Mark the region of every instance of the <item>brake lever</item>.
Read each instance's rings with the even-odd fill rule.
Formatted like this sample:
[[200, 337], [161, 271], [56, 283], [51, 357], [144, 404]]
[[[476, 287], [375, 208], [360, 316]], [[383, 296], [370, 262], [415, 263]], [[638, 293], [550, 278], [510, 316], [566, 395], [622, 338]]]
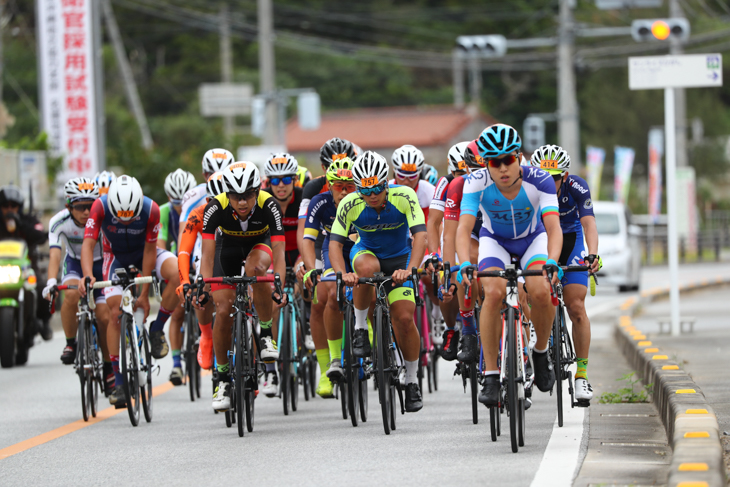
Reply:
[[[274, 277], [274, 281], [275, 287], [274, 292], [271, 293], [272, 300], [278, 304], [281, 304], [283, 300], [283, 294], [281, 286], [281, 281], [280, 277], [277, 272]], [[278, 294], [279, 298], [276, 297]]]

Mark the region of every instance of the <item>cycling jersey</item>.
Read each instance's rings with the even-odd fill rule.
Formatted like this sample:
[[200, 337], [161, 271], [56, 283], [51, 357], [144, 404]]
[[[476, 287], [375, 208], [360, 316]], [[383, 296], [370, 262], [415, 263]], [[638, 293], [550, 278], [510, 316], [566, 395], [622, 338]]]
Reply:
[[[334, 202], [334, 198], [330, 192], [317, 195], [313, 198], [310, 204], [310, 213], [306, 220], [304, 234], [304, 238], [315, 242], [322, 235], [324, 235], [321, 252], [317, 257], [320, 257], [324, 264], [325, 275], [331, 268], [329, 257], [329, 246], [331, 227], [336, 217], [337, 208]], [[349, 237], [344, 243], [343, 250], [343, 255], [349, 273], [350, 270], [349, 256], [354, 243]]]
[[[465, 180], [463, 176], [459, 176], [454, 178], [449, 184], [446, 192], [444, 216], [446, 220], [458, 221], [461, 213], [461, 205]], [[476, 216], [476, 221], [472, 230], [472, 236], [478, 239], [482, 224], [482, 215], [479, 211]]]
[[156, 243], [160, 227], [159, 214], [159, 206], [148, 197], [144, 197], [140, 215], [128, 224], [124, 224], [117, 219], [108, 208], [107, 194], [94, 201], [89, 218], [86, 224], [84, 238], [98, 239], [100, 232], [103, 234], [104, 254], [113, 254], [120, 265], [126, 267], [130, 265], [140, 266], [142, 262], [146, 243]]
[[168, 202], [160, 206], [160, 218], [161, 228], [158, 237], [159, 240], [163, 240], [166, 242], [169, 249], [173, 254], [177, 255], [177, 245], [180, 223], [180, 216], [172, 205], [172, 204]]
[[202, 235], [202, 239], [214, 239], [216, 230], [220, 229], [224, 246], [232, 246], [247, 244], [253, 241], [268, 239], [269, 235], [271, 242], [285, 242], [285, 235], [280, 207], [274, 198], [267, 191], [260, 191], [256, 203], [245, 221], [241, 221], [234, 209], [230, 206], [227, 194], [223, 193], [210, 200], [205, 208]]
[[179, 224], [184, 226], [192, 210], [199, 206], [203, 206], [206, 204], [207, 192], [207, 187], [205, 183], [202, 183], [187, 191], [183, 197], [183, 201], [180, 215], [179, 216]]
[[201, 205], [194, 209], [191, 213], [183, 229], [180, 242], [181, 242], [178, 255], [178, 266], [180, 281], [181, 284], [189, 283], [190, 267], [191, 256], [193, 253], [198, 241], [198, 236], [202, 233], [205, 208], [205, 206]]
[[563, 233], [569, 233], [574, 232], [582, 234], [582, 227], [580, 219], [585, 216], [594, 216], [592, 201], [589, 188], [585, 180], [575, 175], [569, 175], [561, 186], [559, 200], [560, 223]]
[[[77, 226], [68, 209], [64, 209], [51, 218], [49, 225], [48, 239], [50, 248], [62, 248], [62, 241], [66, 242], [66, 255], [71, 258], [76, 260], [80, 259], [85, 230], [84, 227]], [[94, 261], [99, 261], [103, 258], [101, 245], [98, 241], [94, 248]]]
[[388, 259], [410, 253], [411, 247], [411, 241], [409, 231], [413, 234], [426, 231], [424, 215], [421, 209], [415, 192], [410, 188], [403, 186], [389, 187], [384, 207], [378, 212], [367, 204], [358, 193], [352, 193], [346, 196], [340, 203], [337, 210], [337, 216], [331, 228], [330, 237], [333, 241], [345, 244], [348, 239], [350, 225], [354, 226], [359, 236], [358, 245], [370, 251], [379, 259]]
[[300, 204], [299, 217], [301, 219], [306, 218], [309, 213], [309, 206], [311, 199], [318, 194], [329, 192], [329, 183], [324, 175], [313, 179], [307, 183], [302, 192], [302, 199]]
[[503, 195], [489, 175], [487, 168], [480, 169], [464, 177], [464, 189], [460, 207], [461, 213], [476, 216], [479, 210], [484, 216], [480, 236], [492, 236], [504, 239], [521, 239], [544, 231], [543, 217], [550, 214], [558, 215], [558, 205], [554, 182], [550, 174], [540, 168], [522, 166], [522, 185], [516, 197], [510, 201]]
[[302, 189], [298, 187], [294, 187], [286, 212], [283, 217], [282, 222], [285, 232], [286, 247], [284, 252], [290, 252], [298, 250], [297, 235], [298, 216], [302, 199]]
[[450, 184], [454, 178], [454, 174], [449, 174], [440, 178], [436, 184], [432, 200], [429, 208], [444, 212], [447, 196], [448, 188]]
[[[429, 208], [434, 196], [435, 188], [431, 183], [425, 180], [419, 180], [418, 184], [415, 190], [419, 204], [424, 214], [425, 221], [427, 221]], [[398, 184], [394, 179], [389, 182], [391, 187]]]

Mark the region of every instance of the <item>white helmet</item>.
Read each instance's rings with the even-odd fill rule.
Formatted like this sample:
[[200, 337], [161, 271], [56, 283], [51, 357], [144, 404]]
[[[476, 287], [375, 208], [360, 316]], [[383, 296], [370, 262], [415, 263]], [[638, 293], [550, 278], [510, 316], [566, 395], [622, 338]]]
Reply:
[[113, 216], [122, 221], [131, 221], [140, 215], [144, 202], [144, 197], [142, 189], [136, 178], [126, 175], [121, 175], [110, 185], [107, 197], [108, 206]]
[[222, 172], [223, 176], [224, 188], [226, 192], [242, 194], [251, 189], [256, 189], [260, 188], [260, 178], [259, 171], [254, 163], [246, 161], [237, 161], [225, 168]]
[[70, 179], [64, 186], [64, 193], [69, 204], [75, 201], [83, 199], [97, 199], [99, 196], [99, 190], [95, 181], [89, 178], [81, 177]]
[[190, 172], [181, 169], [177, 169], [166, 177], [164, 184], [164, 188], [165, 192], [170, 199], [181, 201], [186, 192], [197, 185], [195, 178]]
[[456, 144], [451, 147], [448, 153], [447, 161], [448, 163], [448, 171], [452, 174], [457, 171], [466, 171], [466, 164], [465, 160], [467, 147], [470, 141], [465, 141]]
[[266, 177], [271, 177], [292, 175], [292, 176], [296, 175], [299, 167], [297, 159], [287, 153], [277, 153], [271, 155], [266, 162], [264, 170]]
[[206, 186], [207, 192], [207, 196], [212, 199], [225, 191], [222, 171], [218, 171], [210, 176], [207, 181]]
[[420, 174], [425, 164], [423, 153], [419, 149], [412, 145], [404, 145], [394, 151], [391, 160], [395, 171], [406, 173], [415, 173]]
[[115, 172], [110, 171], [102, 171], [95, 176], [95, 180], [97, 184], [99, 191], [99, 196], [104, 195], [108, 193], [109, 188], [111, 184], [116, 178]]
[[234, 162], [234, 156], [230, 151], [219, 148], [215, 148], [207, 151], [204, 155], [202, 161], [202, 169], [204, 173], [211, 174], [221, 170], [228, 166]]
[[372, 151], [365, 151], [362, 155], [358, 156], [353, 167], [353, 180], [358, 188], [370, 187], [379, 185], [385, 183], [387, 184], [388, 178], [388, 165], [386, 159], [381, 155]]
[[547, 144], [538, 148], [533, 154], [530, 160], [530, 165], [541, 168], [554, 175], [563, 174], [570, 168], [570, 156], [561, 146]]

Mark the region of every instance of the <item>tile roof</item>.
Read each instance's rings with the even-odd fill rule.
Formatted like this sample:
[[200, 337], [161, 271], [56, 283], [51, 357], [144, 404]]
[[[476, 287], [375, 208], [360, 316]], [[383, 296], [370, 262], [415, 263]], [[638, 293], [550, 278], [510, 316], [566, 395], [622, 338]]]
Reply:
[[289, 152], [303, 152], [318, 151], [324, 142], [333, 137], [340, 137], [351, 141], [366, 149], [390, 148], [408, 144], [419, 146], [430, 146], [447, 144], [470, 123], [479, 117], [487, 125], [495, 122], [490, 116], [479, 113], [474, 114], [466, 108], [457, 108], [449, 106], [369, 108], [328, 112], [322, 115], [320, 129], [313, 131], [304, 131], [299, 128], [296, 117], [289, 120], [286, 129], [286, 144]]

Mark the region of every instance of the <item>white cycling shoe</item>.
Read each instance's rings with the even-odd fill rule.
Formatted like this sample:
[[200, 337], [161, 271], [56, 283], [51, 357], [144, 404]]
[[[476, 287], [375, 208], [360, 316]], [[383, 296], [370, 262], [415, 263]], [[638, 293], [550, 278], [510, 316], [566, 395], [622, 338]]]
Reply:
[[272, 337], [266, 336], [261, 338], [261, 343], [262, 349], [260, 354], [262, 361], [267, 362], [273, 362], [279, 358], [279, 354], [277, 346], [275, 342]]
[[268, 397], [273, 397], [277, 395], [278, 391], [278, 377], [276, 372], [266, 372], [265, 376], [265, 380], [260, 391]]
[[230, 387], [230, 383], [228, 382], [221, 381], [218, 385], [213, 396], [213, 400], [212, 405], [213, 409], [217, 411], [225, 411], [229, 410], [231, 406]]
[[593, 397], [592, 387], [585, 378], [580, 378], [575, 380], [575, 398], [578, 406], [586, 407], [590, 405], [590, 401]]

